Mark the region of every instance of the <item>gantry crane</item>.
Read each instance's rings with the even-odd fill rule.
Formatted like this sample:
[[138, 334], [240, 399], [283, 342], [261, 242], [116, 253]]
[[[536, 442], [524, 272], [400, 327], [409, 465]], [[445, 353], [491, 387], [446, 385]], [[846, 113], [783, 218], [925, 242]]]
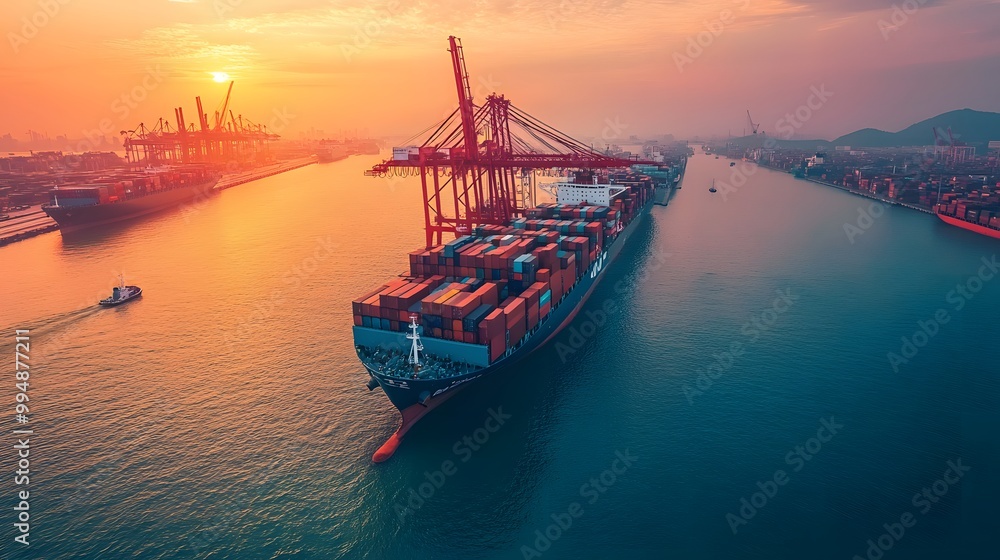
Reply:
[[182, 107], [175, 107], [174, 112], [177, 128], [172, 130], [169, 120], [160, 118], [154, 126], [148, 127], [141, 123], [134, 130], [121, 130], [127, 159], [137, 166], [171, 164], [197, 163], [226, 164], [263, 163], [270, 160], [269, 143], [278, 139], [278, 135], [270, 132], [265, 125], [257, 125], [242, 116], [237, 117], [229, 107], [234, 82], [230, 82], [225, 98], [216, 112], [214, 124], [210, 126], [200, 97], [195, 98], [198, 115], [198, 125], [186, 123]]
[[638, 163], [655, 163], [604, 155], [535, 118], [518, 108], [502, 95], [491, 93], [480, 106], [476, 104], [472, 94], [460, 38], [449, 36], [449, 46], [459, 105], [411, 155], [390, 159], [376, 165], [365, 173], [370, 176], [407, 175], [419, 170], [423, 197], [427, 248], [441, 244], [445, 233], [469, 234], [475, 226], [485, 224], [505, 225], [533, 204], [533, 171], [537, 169], [568, 168], [591, 170], [628, 167]]

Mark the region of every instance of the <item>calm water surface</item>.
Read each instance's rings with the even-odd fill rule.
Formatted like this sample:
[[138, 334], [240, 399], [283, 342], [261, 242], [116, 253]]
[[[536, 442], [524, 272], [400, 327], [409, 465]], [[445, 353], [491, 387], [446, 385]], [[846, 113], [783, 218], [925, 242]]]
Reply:
[[[420, 423], [390, 462], [374, 466], [369, 456], [396, 428], [397, 414], [380, 391], [369, 392], [351, 342], [351, 300], [407, 268], [406, 254], [422, 243], [419, 183], [363, 178], [375, 156], [315, 165], [231, 189], [203, 205], [67, 238], [52, 233], [0, 249], [0, 322], [13, 354], [12, 329], [31, 328], [31, 546], [13, 544], [14, 476], [3, 476], [3, 558], [497, 558], [727, 558], [781, 559], [865, 557], [869, 545], [908, 512], [915, 521], [884, 555], [891, 558], [994, 558], [1000, 464], [1000, 388], [997, 347], [1000, 280], [981, 282], [971, 300], [948, 294], [980, 271], [1000, 245], [913, 211], [891, 208], [851, 243], [844, 229], [870, 201], [752, 166], [746, 183], [724, 196], [707, 192], [712, 180], [729, 181], [729, 161], [697, 155], [670, 207], [657, 207], [587, 304], [592, 311], [611, 301], [614, 311], [597, 327], [583, 314], [568, 332], [503, 376], [474, 385]], [[941, 309], [949, 319], [895, 372], [887, 358]], [[115, 309], [97, 309], [120, 271], [145, 290], [143, 299]], [[915, 497], [958, 461], [970, 468], [960, 479], [938, 484], [937, 502]], [[7, 436], [0, 462], [5, 473], [16, 470], [12, 435]], [[482, 431], [492, 413], [509, 416], [494, 433]], [[13, 417], [13, 374], [3, 399]]]

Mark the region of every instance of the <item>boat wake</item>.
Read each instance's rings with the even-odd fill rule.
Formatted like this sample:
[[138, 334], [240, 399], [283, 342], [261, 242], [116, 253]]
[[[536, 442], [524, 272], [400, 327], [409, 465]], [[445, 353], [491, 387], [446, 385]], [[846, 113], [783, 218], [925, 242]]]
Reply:
[[48, 317], [31, 321], [18, 328], [27, 328], [31, 330], [32, 335], [49, 335], [65, 329], [102, 311], [98, 306], [88, 307], [56, 314]]

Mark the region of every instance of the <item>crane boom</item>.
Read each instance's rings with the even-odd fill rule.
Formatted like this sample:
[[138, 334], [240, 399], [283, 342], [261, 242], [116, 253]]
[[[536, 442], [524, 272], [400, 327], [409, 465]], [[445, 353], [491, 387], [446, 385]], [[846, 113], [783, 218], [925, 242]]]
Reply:
[[758, 132], [758, 129], [760, 125], [759, 123], [754, 123], [748, 108], [747, 111], [747, 118], [752, 132], [755, 136]]
[[475, 160], [478, 154], [478, 145], [471, 90], [460, 39], [454, 36], [449, 36], [449, 50], [451, 54], [454, 74], [455, 76], [464, 141], [464, 145], [466, 157]]
[[222, 129], [230, 99], [231, 92], [235, 81], [231, 81], [228, 88], [227, 93], [220, 112], [222, 118], [217, 117], [216, 127], [217, 131]]

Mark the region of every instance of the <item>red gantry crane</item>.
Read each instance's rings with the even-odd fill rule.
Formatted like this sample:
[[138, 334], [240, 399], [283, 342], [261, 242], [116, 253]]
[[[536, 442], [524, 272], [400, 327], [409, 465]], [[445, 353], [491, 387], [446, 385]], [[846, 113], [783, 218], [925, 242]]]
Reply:
[[374, 166], [366, 175], [375, 176], [407, 176], [419, 170], [423, 195], [427, 249], [441, 244], [444, 233], [467, 234], [477, 225], [490, 224], [504, 225], [533, 206], [534, 194], [533, 171], [538, 169], [571, 168], [589, 170], [628, 167], [635, 164], [651, 162], [609, 156], [598, 152], [522, 111], [502, 95], [490, 94], [480, 106], [474, 102], [460, 39], [450, 36], [449, 43], [459, 105], [420, 146], [412, 148], [394, 148], [392, 158]]
[[216, 111], [214, 125], [210, 126], [200, 96], [195, 98], [198, 115], [198, 125], [186, 122], [182, 107], [173, 109], [177, 127], [172, 127], [169, 120], [160, 117], [151, 128], [141, 123], [134, 130], [121, 130], [126, 157], [134, 166], [199, 163], [222, 164], [235, 164], [265, 163], [271, 161], [269, 143], [278, 140], [279, 136], [269, 131], [266, 126], [255, 124], [241, 115], [237, 117], [229, 107], [234, 82], [230, 82], [227, 92], [220, 109]]

